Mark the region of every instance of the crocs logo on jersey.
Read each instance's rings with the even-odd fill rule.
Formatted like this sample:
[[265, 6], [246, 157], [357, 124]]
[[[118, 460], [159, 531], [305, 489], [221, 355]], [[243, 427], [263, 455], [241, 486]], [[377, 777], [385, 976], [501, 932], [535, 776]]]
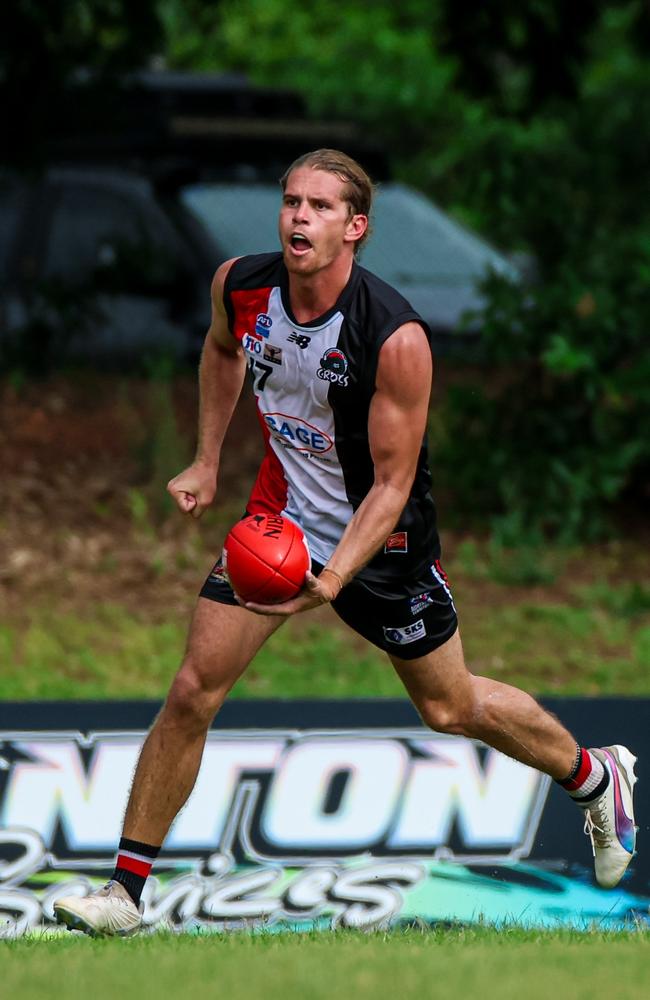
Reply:
[[265, 313], [259, 313], [256, 318], [254, 335], [258, 338], [269, 338], [270, 329], [273, 324], [271, 317]]
[[422, 618], [410, 625], [403, 627], [389, 627], [383, 626], [384, 636], [388, 642], [400, 645], [412, 643], [422, 638], [426, 635], [426, 630], [423, 619]]
[[273, 437], [281, 446], [294, 448], [301, 451], [320, 454], [327, 452], [332, 448], [333, 442], [327, 433], [305, 421], [280, 413], [265, 413], [263, 418]]
[[345, 387], [349, 384], [348, 367], [348, 362], [343, 352], [337, 348], [331, 348], [326, 350], [320, 360], [320, 366], [317, 371], [317, 376], [322, 380]]

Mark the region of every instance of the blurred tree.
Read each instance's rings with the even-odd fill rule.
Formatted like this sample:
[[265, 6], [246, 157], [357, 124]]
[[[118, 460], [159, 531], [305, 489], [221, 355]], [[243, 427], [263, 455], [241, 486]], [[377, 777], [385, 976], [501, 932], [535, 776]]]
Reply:
[[477, 4], [470, 0], [442, 0], [440, 21], [441, 50], [456, 57], [459, 63], [458, 83], [467, 94], [475, 98], [490, 100], [497, 111], [529, 117], [553, 99], [574, 100], [578, 94], [581, 73], [589, 50], [589, 35], [603, 7], [602, 0], [583, 0], [579, 3], [537, 2], [523, 5], [515, 0], [502, 0], [497, 4]]
[[84, 74], [96, 77], [98, 93], [127, 70], [140, 68], [159, 48], [162, 38], [162, 29], [155, 0], [140, 0], [135, 4], [125, 0], [15, 0], [5, 12], [4, 29], [0, 36], [0, 95], [6, 121], [6, 134], [12, 138], [3, 155], [5, 159], [23, 161], [36, 157], [67, 85]]
[[[217, 15], [199, 0], [160, 0], [160, 9], [166, 30], [168, 62], [175, 68], [213, 70], [218, 67], [245, 72], [259, 84], [294, 86], [305, 94], [314, 113], [322, 117], [353, 116], [380, 128], [387, 113], [392, 124], [421, 135], [431, 108], [437, 107], [453, 76], [451, 62], [442, 59], [433, 42], [438, 5], [416, 0], [403, 0], [398, 11], [390, 0], [374, 0], [371, 6], [361, 0], [320, 0], [315, 4], [305, 4], [299, 0], [250, 0], [245, 5], [235, 0], [222, 0]], [[422, 116], [411, 114], [419, 106]]]
[[490, 126], [467, 137], [467, 165], [454, 178], [456, 199], [472, 204], [483, 225], [505, 245], [525, 247], [536, 258], [540, 279], [530, 288], [491, 278], [487, 286], [489, 304], [483, 319], [483, 343], [496, 375], [475, 391], [457, 390], [447, 413], [447, 440], [439, 455], [457, 487], [459, 507], [493, 514], [506, 541], [526, 533], [541, 539], [544, 529], [571, 539], [596, 534], [607, 529], [606, 512], [627, 493], [647, 502], [650, 467], [650, 352], [647, 335], [650, 307], [650, 65], [643, 53], [648, 37], [648, 5], [635, 2], [607, 6], [587, 39], [587, 54], [574, 101], [552, 100], [526, 122], [504, 115], [491, 117]]

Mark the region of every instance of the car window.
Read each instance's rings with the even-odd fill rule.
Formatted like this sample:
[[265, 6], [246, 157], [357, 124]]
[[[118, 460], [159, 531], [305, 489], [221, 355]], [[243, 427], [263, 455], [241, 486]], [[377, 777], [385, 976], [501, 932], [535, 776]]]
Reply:
[[139, 208], [136, 202], [111, 191], [95, 186], [61, 186], [54, 213], [45, 255], [45, 275], [49, 278], [62, 278], [68, 283], [77, 284], [92, 281], [101, 289], [109, 291], [158, 291], [177, 275], [176, 248], [166, 244], [149, 219]]
[[278, 218], [281, 196], [279, 185], [263, 184], [215, 184], [190, 185], [180, 192], [180, 199], [186, 208], [201, 222], [206, 226], [224, 256], [229, 257], [279, 250]]
[[[420, 193], [398, 184], [384, 184], [377, 192], [372, 221], [372, 233], [361, 254], [361, 263], [379, 276], [407, 293], [409, 287], [420, 285], [452, 286], [472, 283], [483, 275], [489, 266], [501, 271], [509, 267], [504, 258], [486, 243], [459, 225]], [[279, 187], [271, 184], [237, 184], [216, 183], [187, 186], [180, 195], [186, 207], [205, 224], [226, 257], [263, 252], [279, 249], [277, 223], [281, 197]]]
[[483, 276], [488, 267], [502, 271], [507, 265], [503, 257], [477, 236], [467, 230], [433, 204], [428, 198], [416, 191], [394, 183], [378, 192], [373, 220], [373, 231], [363, 254], [363, 265], [398, 287], [427, 284], [450, 286], [468, 284]]

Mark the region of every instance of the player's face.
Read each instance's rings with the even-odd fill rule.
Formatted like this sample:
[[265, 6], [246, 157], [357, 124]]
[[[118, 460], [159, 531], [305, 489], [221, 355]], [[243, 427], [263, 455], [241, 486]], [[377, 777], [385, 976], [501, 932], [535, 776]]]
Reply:
[[334, 174], [307, 166], [295, 169], [288, 177], [279, 218], [279, 232], [286, 266], [291, 273], [306, 275], [317, 273], [335, 261], [343, 254], [352, 255], [355, 243], [367, 227], [367, 218], [362, 215], [352, 215], [349, 202], [343, 199], [344, 182]]

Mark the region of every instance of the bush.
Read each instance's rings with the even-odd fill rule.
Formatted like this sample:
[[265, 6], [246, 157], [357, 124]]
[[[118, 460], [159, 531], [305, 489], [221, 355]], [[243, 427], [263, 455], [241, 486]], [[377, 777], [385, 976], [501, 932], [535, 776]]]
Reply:
[[455, 388], [449, 395], [446, 410], [446, 438], [437, 455], [458, 492], [462, 510], [516, 519], [527, 533], [548, 531], [565, 539], [601, 533], [612, 504], [627, 491], [641, 491], [650, 460], [650, 351], [647, 338], [650, 313], [650, 191], [647, 132], [639, 123], [650, 120], [650, 73], [640, 66], [636, 72], [613, 80], [603, 90], [585, 90], [580, 103], [562, 119], [537, 130], [509, 124], [510, 142], [485, 135], [477, 158], [494, 162], [486, 197], [495, 196], [502, 180], [522, 218], [500, 218], [501, 230], [536, 255], [540, 278], [531, 288], [494, 275], [484, 283], [488, 304], [482, 319], [486, 377], [480, 388]]

